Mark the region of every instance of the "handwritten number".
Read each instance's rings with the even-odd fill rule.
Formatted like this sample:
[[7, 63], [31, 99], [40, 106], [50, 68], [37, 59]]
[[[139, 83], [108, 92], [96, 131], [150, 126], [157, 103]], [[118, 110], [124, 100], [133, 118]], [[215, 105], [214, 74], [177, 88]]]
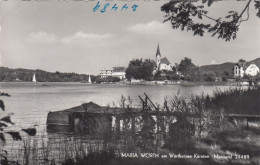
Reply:
[[104, 7], [101, 11], [103, 14], [106, 10], [106, 9], [110, 4], [111, 3], [107, 3], [107, 5], [106, 3]]
[[133, 12], [135, 12], [138, 6], [138, 5], [135, 4], [131, 7], [133, 8]]
[[99, 1], [98, 1], [96, 5], [93, 9], [93, 13], [94, 12], [99, 9], [100, 6]]
[[[106, 12], [107, 9], [110, 5], [110, 3], [106, 3], [102, 9], [99, 11], [102, 13]], [[99, 0], [96, 5], [93, 9], [93, 12], [95, 12], [99, 9], [101, 5], [100, 6]], [[134, 13], [137, 9], [138, 5], [136, 4], [135, 4], [131, 7], [133, 11]], [[122, 11], [124, 10], [125, 12], [128, 8], [127, 4], [124, 4], [124, 6], [122, 6], [121, 11]], [[117, 4], [114, 4], [112, 8], [110, 9], [116, 11], [117, 11], [118, 7], [117, 8]]]
[[116, 5], [115, 3], [111, 10], [113, 10], [114, 8], [115, 12], [118, 8]]
[[122, 7], [121, 11], [123, 11], [124, 8], [125, 10], [125, 12], [128, 8], [127, 4], [126, 4]]

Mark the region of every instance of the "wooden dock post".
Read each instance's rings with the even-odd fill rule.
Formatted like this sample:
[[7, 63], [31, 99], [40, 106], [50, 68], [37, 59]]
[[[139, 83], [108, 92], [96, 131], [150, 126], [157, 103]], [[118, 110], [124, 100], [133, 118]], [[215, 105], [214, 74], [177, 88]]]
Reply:
[[120, 116], [118, 115], [114, 116], [116, 117], [116, 137], [118, 140], [120, 133]]

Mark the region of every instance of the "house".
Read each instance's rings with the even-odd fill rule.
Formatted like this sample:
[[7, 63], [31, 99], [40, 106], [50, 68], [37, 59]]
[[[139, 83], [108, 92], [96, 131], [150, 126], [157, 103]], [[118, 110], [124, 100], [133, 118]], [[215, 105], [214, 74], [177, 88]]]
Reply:
[[112, 77], [119, 77], [121, 79], [125, 79], [125, 75], [126, 75], [125, 71], [125, 67], [113, 67]]
[[256, 76], [258, 74], [259, 70], [259, 68], [255, 65], [257, 64], [252, 63], [246, 68], [245, 73], [247, 75]]
[[246, 65], [246, 61], [241, 59], [240, 59], [238, 63], [236, 65], [235, 63], [234, 70], [234, 77], [243, 77], [244, 76], [244, 72]]
[[244, 60], [242, 59], [241, 58], [237, 64], [235, 64], [234, 69], [234, 76], [235, 78], [240, 77], [244, 77], [244, 75], [255, 76], [257, 75], [259, 71], [260, 71], [258, 66], [256, 64], [252, 63], [248, 63]]
[[156, 55], [156, 70], [159, 71], [171, 71], [172, 69], [171, 63], [169, 61], [166, 57], [163, 57], [162, 59], [160, 51], [159, 44], [158, 45]]
[[113, 70], [109, 69], [103, 69], [101, 70], [100, 71], [100, 77], [102, 78], [106, 78], [110, 76], [112, 76]]
[[113, 77], [119, 77], [121, 79], [125, 79], [125, 75], [126, 75], [125, 71], [125, 67], [113, 67], [113, 69], [104, 69], [100, 70], [100, 77], [102, 78], [106, 78], [110, 76]]

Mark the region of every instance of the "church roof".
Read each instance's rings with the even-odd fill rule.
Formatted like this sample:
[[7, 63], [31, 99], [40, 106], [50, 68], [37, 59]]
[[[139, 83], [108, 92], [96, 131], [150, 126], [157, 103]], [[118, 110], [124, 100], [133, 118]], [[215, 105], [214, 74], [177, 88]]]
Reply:
[[161, 56], [159, 45], [158, 43], [158, 45], [156, 54], [156, 58], [158, 55]]
[[165, 57], [161, 59], [160, 63], [163, 64], [167, 64], [167, 65], [171, 64], [167, 58]]

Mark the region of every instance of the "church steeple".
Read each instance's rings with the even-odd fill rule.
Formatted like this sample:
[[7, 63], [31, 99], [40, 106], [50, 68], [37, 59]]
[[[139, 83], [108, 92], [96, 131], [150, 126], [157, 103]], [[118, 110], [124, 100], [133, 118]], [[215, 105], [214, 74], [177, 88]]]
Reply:
[[156, 54], [156, 58], [158, 56], [162, 57], [161, 56], [159, 45], [158, 43], [158, 45]]
[[156, 55], [156, 64], [157, 70], [159, 70], [161, 59], [161, 55], [160, 51], [159, 44], [158, 45]]

